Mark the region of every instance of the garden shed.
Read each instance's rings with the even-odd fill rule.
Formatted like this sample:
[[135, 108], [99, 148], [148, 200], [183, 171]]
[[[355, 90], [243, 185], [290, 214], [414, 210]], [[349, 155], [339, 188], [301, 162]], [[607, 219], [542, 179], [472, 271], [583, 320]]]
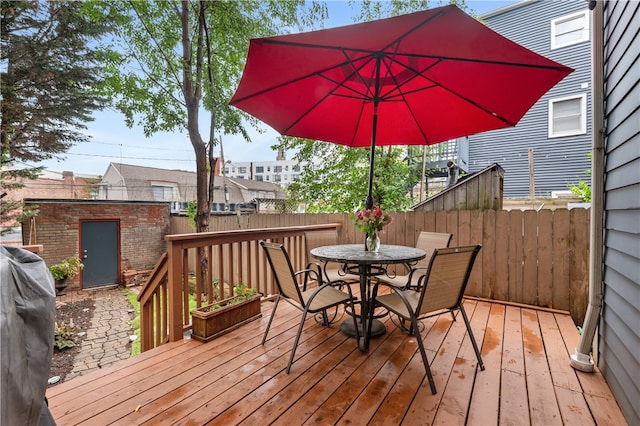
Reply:
[[125, 284], [139, 273], [151, 270], [167, 247], [164, 238], [169, 231], [169, 202], [119, 202], [100, 200], [50, 199], [24, 199], [25, 206], [33, 207], [38, 210], [38, 215], [22, 224], [22, 239], [24, 244], [38, 244], [43, 246], [43, 250], [40, 254], [47, 264], [51, 265], [69, 257], [78, 256], [83, 260], [84, 268], [80, 274], [71, 280], [69, 288], [78, 288], [85, 289], [110, 285]]

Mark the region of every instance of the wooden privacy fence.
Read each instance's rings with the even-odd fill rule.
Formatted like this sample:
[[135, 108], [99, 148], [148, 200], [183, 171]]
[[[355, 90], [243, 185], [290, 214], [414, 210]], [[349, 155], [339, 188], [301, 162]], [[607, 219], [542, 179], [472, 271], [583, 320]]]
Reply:
[[[483, 247], [476, 262], [466, 295], [569, 311], [577, 324], [582, 324], [588, 301], [589, 239], [589, 227], [590, 209], [558, 209], [553, 210], [496, 210], [474, 211], [462, 210], [392, 213], [392, 223], [381, 233], [382, 243], [414, 246], [420, 231], [447, 232], [454, 234], [450, 246], [481, 243]], [[211, 216], [210, 229], [216, 231], [313, 225], [332, 223], [340, 223], [339, 235], [341, 243], [359, 243], [364, 241], [363, 234], [352, 225], [348, 214], [295, 214], [279, 215], [260, 214], [243, 216]], [[192, 232], [185, 217], [172, 217], [170, 225], [172, 233]]]
[[[392, 214], [392, 222], [381, 234], [382, 244], [414, 245], [421, 231], [453, 233], [452, 246], [482, 243], [482, 249], [475, 264], [465, 295], [569, 311], [577, 324], [582, 324], [588, 300], [589, 238], [589, 209], [557, 210], [528, 210], [408, 212]], [[260, 240], [271, 240], [284, 242], [292, 258], [295, 269], [302, 269], [308, 262], [303, 238], [304, 230], [338, 228], [340, 243], [364, 243], [363, 234], [352, 225], [347, 214], [292, 214], [288, 215], [257, 215], [212, 217], [210, 223], [211, 233], [192, 234], [185, 217], [171, 217], [171, 235], [167, 236], [167, 258], [160, 262], [140, 293], [142, 348], [146, 350], [165, 341], [181, 340], [184, 330], [190, 328], [189, 301], [189, 285], [198, 305], [230, 294], [233, 286], [243, 281], [266, 296], [275, 293], [274, 282], [264, 256], [258, 245]], [[208, 261], [201, 262], [203, 255]]]

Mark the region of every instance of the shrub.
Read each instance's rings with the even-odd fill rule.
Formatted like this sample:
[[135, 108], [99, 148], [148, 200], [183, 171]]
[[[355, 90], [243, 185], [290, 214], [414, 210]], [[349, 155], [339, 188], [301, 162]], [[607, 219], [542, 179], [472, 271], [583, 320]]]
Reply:
[[54, 333], [54, 347], [60, 351], [65, 349], [70, 348], [75, 346], [75, 340], [78, 334], [78, 329], [71, 323], [68, 327], [63, 320], [61, 323], [55, 322]]
[[75, 256], [70, 258], [65, 259], [60, 263], [49, 266], [49, 270], [51, 274], [55, 280], [59, 280], [74, 277], [84, 266], [81, 261], [79, 257]]

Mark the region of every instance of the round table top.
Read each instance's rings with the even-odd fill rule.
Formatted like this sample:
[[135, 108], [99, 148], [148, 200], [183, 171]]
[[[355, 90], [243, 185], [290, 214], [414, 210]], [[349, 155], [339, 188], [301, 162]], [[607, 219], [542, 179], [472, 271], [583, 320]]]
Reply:
[[382, 244], [378, 253], [367, 252], [364, 248], [364, 244], [346, 244], [342, 245], [333, 245], [316, 247], [310, 251], [311, 255], [320, 260], [338, 262], [361, 264], [381, 264], [408, 263], [417, 261], [426, 257], [426, 253], [423, 250], [412, 247]]

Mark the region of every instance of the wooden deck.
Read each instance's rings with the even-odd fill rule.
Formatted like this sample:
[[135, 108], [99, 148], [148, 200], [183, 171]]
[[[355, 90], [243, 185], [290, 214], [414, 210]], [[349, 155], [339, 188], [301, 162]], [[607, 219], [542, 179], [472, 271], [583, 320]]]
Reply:
[[109, 367], [55, 386], [48, 390], [49, 406], [58, 425], [89, 424], [93, 425], [174, 424], [277, 424], [290, 426], [306, 424], [376, 424], [381, 425], [472, 424], [476, 425], [521, 424], [622, 425], [625, 421], [602, 375], [577, 372], [569, 366], [569, 355], [578, 344], [579, 336], [570, 315], [468, 299], [465, 303], [486, 367], [485, 372], [479, 369], [462, 320], [453, 322], [450, 314], [425, 321], [424, 340], [429, 353], [438, 393], [431, 395], [414, 337], [402, 332], [386, 316], [387, 333], [372, 340], [370, 349], [364, 354], [357, 349], [355, 339], [346, 337], [334, 326], [328, 329], [308, 319], [290, 375], [285, 372], [300, 313], [286, 303], [280, 304], [266, 345], [259, 344], [273, 306], [270, 302], [263, 303], [263, 317], [213, 341], [205, 344], [190, 339], [165, 345]]

